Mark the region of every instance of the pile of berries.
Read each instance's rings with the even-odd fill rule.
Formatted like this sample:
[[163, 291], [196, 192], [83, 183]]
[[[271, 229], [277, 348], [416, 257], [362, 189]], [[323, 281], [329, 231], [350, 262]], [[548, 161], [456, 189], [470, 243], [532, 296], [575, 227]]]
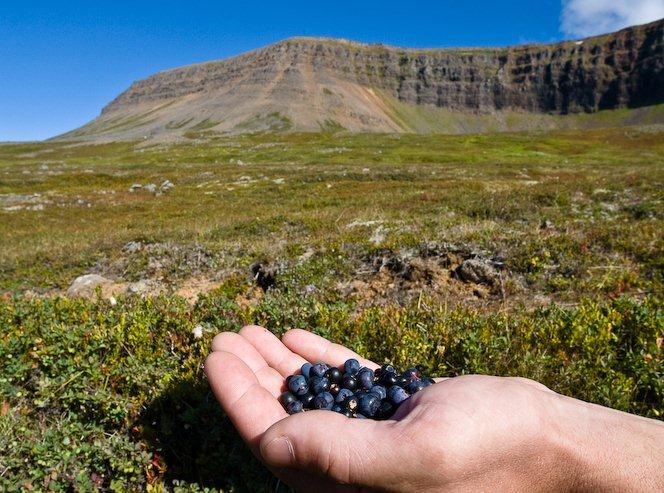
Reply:
[[356, 359], [348, 359], [343, 366], [343, 370], [320, 363], [315, 364], [305, 363], [301, 369], [301, 375], [291, 375], [285, 380], [288, 390], [279, 397], [280, 402], [289, 414], [293, 414], [314, 409], [329, 410], [340, 413], [350, 418], [370, 418], [379, 420], [390, 418], [401, 404], [413, 394], [434, 383], [433, 379], [421, 375], [418, 369], [410, 368], [399, 374], [392, 365], [387, 364], [376, 370], [362, 367]]

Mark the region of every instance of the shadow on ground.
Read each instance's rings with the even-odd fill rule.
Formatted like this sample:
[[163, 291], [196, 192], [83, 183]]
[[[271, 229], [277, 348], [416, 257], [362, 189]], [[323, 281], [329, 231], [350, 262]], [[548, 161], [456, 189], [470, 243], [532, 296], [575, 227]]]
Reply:
[[197, 484], [200, 488], [215, 488], [236, 491], [275, 491], [276, 480], [253, 456], [235, 430], [227, 416], [222, 412], [206, 381], [191, 379], [181, 380], [171, 385], [141, 413], [134, 429], [155, 455], [152, 467], [153, 478], [162, 478], [165, 485], [170, 486], [175, 481]]

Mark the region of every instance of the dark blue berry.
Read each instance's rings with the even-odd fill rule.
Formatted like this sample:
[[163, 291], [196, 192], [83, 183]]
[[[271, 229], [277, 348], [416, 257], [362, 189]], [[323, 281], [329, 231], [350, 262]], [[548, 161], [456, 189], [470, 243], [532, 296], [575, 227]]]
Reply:
[[391, 387], [397, 383], [397, 376], [395, 372], [388, 371], [383, 373], [382, 373], [381, 377], [378, 381], [387, 388]]
[[357, 396], [354, 395], [349, 397], [343, 402], [344, 409], [354, 412], [357, 410], [359, 404], [359, 400]]
[[304, 363], [301, 368], [301, 373], [305, 378], [309, 378], [310, 376], [310, 371], [313, 366], [312, 364], [307, 362], [308, 363]]
[[345, 388], [341, 388], [343, 389], [340, 389], [335, 398], [335, 402], [340, 403], [344, 402], [347, 399], [352, 396], [353, 396], [353, 392], [350, 390]]
[[394, 385], [388, 389], [387, 394], [388, 399], [396, 406], [397, 406], [410, 397], [407, 392], [401, 387]]
[[356, 379], [357, 377], [358, 386], [363, 389], [368, 390], [373, 386], [374, 380], [374, 373], [372, 369], [366, 368], [362, 368], [357, 374]]
[[354, 417], [358, 419], [367, 419], [367, 416], [364, 415], [360, 413], [356, 413]]
[[309, 389], [307, 382], [304, 376], [299, 375], [295, 375], [288, 379], [288, 387], [290, 391], [294, 394], [299, 396], [303, 395], [307, 393]]
[[342, 388], [345, 388], [350, 390], [354, 390], [358, 387], [356, 378], [348, 373], [346, 373], [342, 378]]
[[315, 376], [310, 379], [310, 386], [313, 393], [317, 395], [319, 393], [328, 391], [330, 388], [330, 383], [328, 379], [324, 377], [319, 377]]
[[299, 397], [300, 402], [302, 402], [305, 408], [309, 409], [311, 408], [313, 404], [313, 400], [315, 396], [312, 392], [308, 392], [302, 396]]
[[387, 390], [381, 385], [375, 385], [373, 386], [372, 386], [369, 392], [375, 394], [382, 400], [386, 398], [387, 394]]
[[421, 390], [427, 386], [422, 380], [413, 380], [406, 386], [406, 390], [411, 394], [413, 394]]
[[327, 370], [324, 375], [331, 383], [339, 384], [341, 382], [342, 378], [342, 374], [338, 368], [334, 367], [332, 367]]
[[395, 385], [397, 385], [404, 388], [411, 382], [410, 378], [404, 375], [400, 375], [396, 377], [395, 381]]
[[322, 392], [315, 397], [313, 403], [313, 407], [316, 409], [320, 409], [331, 410], [334, 404], [334, 399], [332, 395], [328, 392]]
[[293, 402], [299, 399], [290, 392], [283, 392], [279, 397], [279, 401], [285, 409], [291, 402]]
[[375, 415], [376, 419], [389, 419], [393, 415], [396, 408], [391, 402], [387, 400], [383, 400], [380, 404], [379, 408]]
[[301, 412], [305, 411], [304, 410], [303, 404], [299, 401], [295, 400], [297, 401], [290, 402], [287, 407], [286, 410], [289, 414], [293, 414]]
[[407, 378], [411, 381], [419, 379], [422, 376], [417, 368], [409, 368], [402, 373], [402, 377], [403, 376]]
[[322, 363], [318, 363], [313, 365], [310, 371], [310, 377], [323, 377], [325, 373], [329, 368], [328, 364]]
[[355, 359], [348, 359], [344, 364], [344, 372], [349, 374], [350, 375], [355, 375], [360, 369], [360, 363]]
[[368, 417], [373, 417], [380, 405], [380, 399], [377, 395], [370, 393], [364, 394], [359, 397], [358, 410], [360, 413]]
[[331, 410], [334, 412], [341, 413], [345, 412], [344, 411], [341, 406], [338, 405], [338, 404], [334, 404]]
[[381, 375], [389, 372], [394, 373], [396, 373], [396, 369], [392, 365], [388, 364], [384, 364], [380, 367], [379, 371], [379, 375]]

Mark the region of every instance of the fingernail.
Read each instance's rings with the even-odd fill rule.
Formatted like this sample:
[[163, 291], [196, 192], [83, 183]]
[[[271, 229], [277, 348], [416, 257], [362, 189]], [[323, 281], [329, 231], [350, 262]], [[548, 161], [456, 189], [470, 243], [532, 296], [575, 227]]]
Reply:
[[264, 447], [263, 454], [266, 461], [275, 466], [285, 466], [293, 463], [295, 458], [292, 444], [288, 438], [284, 436], [275, 438]]

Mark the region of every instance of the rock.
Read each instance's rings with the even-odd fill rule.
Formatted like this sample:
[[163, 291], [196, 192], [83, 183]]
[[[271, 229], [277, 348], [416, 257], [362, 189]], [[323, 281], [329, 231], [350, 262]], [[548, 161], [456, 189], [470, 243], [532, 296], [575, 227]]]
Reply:
[[97, 274], [88, 274], [77, 277], [71, 284], [67, 291], [67, 295], [71, 297], [93, 297], [95, 293], [95, 289], [104, 285], [112, 283], [112, 281]]
[[140, 184], [132, 184], [129, 189], [129, 192], [133, 193], [138, 190], [142, 189], [143, 186]]
[[148, 280], [143, 279], [136, 282], [130, 283], [126, 290], [130, 293], [138, 295], [144, 295], [149, 293], [152, 289], [152, 283]]
[[145, 190], [150, 193], [156, 193], [157, 189], [157, 187], [155, 184], [151, 183], [149, 184], [148, 184], [143, 187], [144, 189]]
[[160, 186], [160, 190], [163, 192], [165, 192], [175, 187], [175, 185], [169, 180], [165, 180]]
[[134, 253], [141, 250], [143, 248], [143, 244], [141, 242], [137, 241], [131, 241], [129, 242], [123, 246], [123, 252], [128, 253]]
[[499, 274], [494, 264], [491, 260], [480, 257], [466, 259], [459, 265], [455, 271], [456, 276], [463, 281], [492, 286], [499, 280]]

